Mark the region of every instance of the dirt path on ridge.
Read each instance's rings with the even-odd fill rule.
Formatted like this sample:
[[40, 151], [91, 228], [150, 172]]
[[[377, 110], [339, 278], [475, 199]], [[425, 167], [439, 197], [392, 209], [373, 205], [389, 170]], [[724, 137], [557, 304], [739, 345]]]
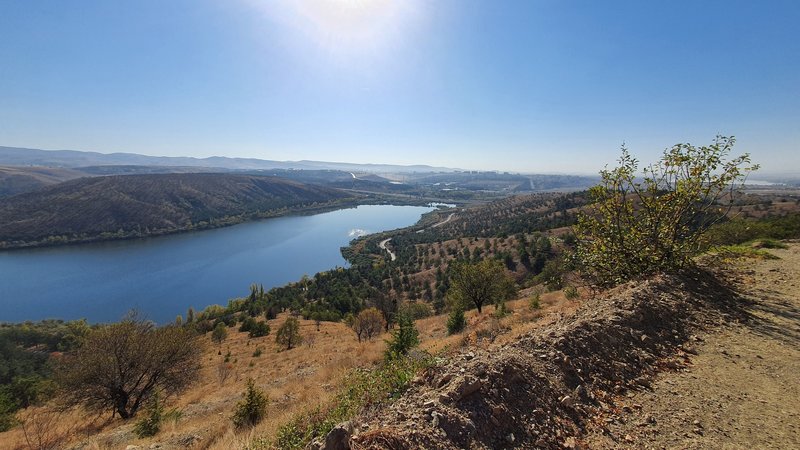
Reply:
[[789, 249], [769, 250], [781, 259], [757, 261], [749, 260], [738, 263], [729, 271], [739, 288], [753, 302], [745, 308], [752, 316], [751, 320], [697, 336], [689, 348], [691, 355], [685, 368], [659, 375], [652, 384], [652, 389], [629, 393], [617, 402], [613, 413], [597, 418], [589, 434], [582, 442], [586, 448], [665, 449], [800, 449], [800, 244], [792, 243]]

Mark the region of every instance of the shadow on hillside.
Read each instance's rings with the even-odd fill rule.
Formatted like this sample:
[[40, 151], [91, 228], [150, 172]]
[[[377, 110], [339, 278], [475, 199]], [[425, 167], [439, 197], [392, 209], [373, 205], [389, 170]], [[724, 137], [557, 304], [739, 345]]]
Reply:
[[754, 333], [774, 339], [791, 346], [796, 347], [800, 346], [800, 307], [787, 301], [774, 291], [763, 289], [759, 289], [754, 292], [748, 293], [748, 301], [747, 305], [748, 319], [745, 323]]

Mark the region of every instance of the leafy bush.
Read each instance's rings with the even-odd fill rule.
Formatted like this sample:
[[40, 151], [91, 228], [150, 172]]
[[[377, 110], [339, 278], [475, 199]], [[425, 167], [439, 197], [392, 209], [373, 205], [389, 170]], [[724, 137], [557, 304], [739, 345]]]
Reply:
[[257, 322], [249, 329], [249, 337], [253, 338], [267, 336], [271, 330], [269, 326], [266, 322]]
[[241, 332], [249, 332], [255, 327], [257, 323], [255, 319], [252, 317], [248, 316], [244, 316], [244, 317], [238, 330]]
[[0, 390], [0, 432], [6, 431], [12, 428], [16, 424], [15, 413], [17, 411], [18, 407], [11, 396]]
[[227, 338], [228, 334], [227, 328], [224, 323], [217, 323], [214, 327], [211, 336], [211, 340], [215, 343], [220, 344]]
[[253, 379], [248, 379], [246, 390], [243, 395], [243, 399], [237, 404], [232, 420], [234, 424], [237, 428], [251, 427], [262, 421], [266, 415], [266, 411], [268, 400], [266, 394], [255, 386]]
[[448, 316], [447, 325], [448, 335], [451, 335], [462, 332], [466, 326], [466, 321], [463, 309], [457, 306]]
[[430, 304], [420, 301], [410, 301], [402, 304], [399, 310], [399, 314], [404, 314], [415, 320], [426, 318], [434, 315], [434, 311]]
[[600, 171], [601, 183], [588, 191], [593, 202], [588, 211], [580, 214], [574, 229], [577, 240], [576, 259], [585, 277], [598, 287], [608, 287], [644, 275], [660, 271], [677, 269], [691, 265], [691, 259], [702, 247], [701, 236], [710, 227], [724, 218], [726, 211], [721, 203], [723, 196], [728, 195], [728, 209], [733, 199], [732, 193], [757, 166], [751, 166], [748, 154], [727, 160], [736, 139], [718, 136], [710, 146], [696, 147], [689, 144], [678, 144], [664, 151], [660, 161], [642, 170], [644, 176], [639, 179], [639, 162], [623, 147], [618, 168]]

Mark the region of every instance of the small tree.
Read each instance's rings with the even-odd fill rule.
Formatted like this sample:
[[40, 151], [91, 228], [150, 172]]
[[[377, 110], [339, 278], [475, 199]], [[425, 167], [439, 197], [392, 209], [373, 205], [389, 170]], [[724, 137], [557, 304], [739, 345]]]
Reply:
[[384, 327], [387, 332], [392, 325], [393, 325], [397, 315], [398, 309], [398, 298], [394, 295], [388, 295], [376, 290], [373, 296], [373, 303], [377, 309], [381, 312], [384, 320]]
[[278, 328], [276, 335], [276, 343], [283, 346], [288, 350], [298, 345], [302, 342], [302, 338], [299, 332], [299, 323], [296, 318], [290, 317]]
[[268, 400], [266, 394], [255, 386], [253, 379], [248, 379], [246, 390], [241, 401], [237, 405], [232, 420], [234, 424], [237, 428], [250, 427], [259, 423], [266, 415], [266, 411]]
[[351, 326], [357, 336], [359, 343], [363, 340], [370, 340], [381, 332], [385, 325], [385, 321], [380, 311], [375, 308], [368, 308], [361, 311], [354, 319]]
[[448, 335], [459, 333], [465, 329], [466, 325], [466, 321], [463, 309], [459, 304], [451, 312], [448, 317], [447, 324]]
[[134, 431], [140, 438], [153, 436], [157, 434], [160, 430], [164, 414], [164, 408], [157, 392], [149, 399], [145, 409], [146, 415], [137, 421], [134, 427]]
[[156, 391], [168, 396], [182, 391], [196, 379], [199, 373], [202, 351], [202, 347], [191, 332], [182, 327], [171, 326], [156, 328], [152, 323], [129, 318], [117, 323], [92, 329], [78, 349], [64, 356], [55, 371], [57, 380], [63, 390], [68, 404], [85, 406], [102, 410], [110, 409], [125, 419], [133, 416]]
[[577, 241], [576, 258], [585, 277], [595, 286], [608, 287], [644, 275], [683, 268], [691, 264], [691, 257], [701, 249], [700, 238], [711, 225], [723, 219], [731, 207], [735, 191], [744, 181], [748, 173], [759, 167], [751, 164], [748, 154], [727, 160], [736, 139], [718, 136], [710, 146], [696, 147], [689, 144], [679, 144], [665, 150], [661, 159], [657, 163], [643, 169], [643, 176], [638, 178], [638, 161], [623, 147], [618, 168], [600, 171], [601, 183], [588, 191], [593, 203], [587, 211], [579, 215], [578, 222], [574, 229]]
[[227, 338], [228, 334], [227, 328], [225, 324], [219, 321], [215, 326], [211, 334], [211, 340], [215, 343], [219, 345]]
[[395, 359], [408, 353], [408, 351], [415, 347], [419, 344], [419, 334], [414, 324], [413, 320], [409, 317], [402, 314], [398, 316], [398, 328], [392, 333], [392, 337], [386, 341], [387, 345], [385, 356], [387, 360]]
[[500, 302], [513, 297], [517, 293], [512, 279], [506, 273], [502, 265], [499, 261], [487, 259], [477, 263], [456, 262], [452, 264], [451, 287], [448, 292], [455, 304], [465, 307], [474, 305], [480, 314], [483, 304]]

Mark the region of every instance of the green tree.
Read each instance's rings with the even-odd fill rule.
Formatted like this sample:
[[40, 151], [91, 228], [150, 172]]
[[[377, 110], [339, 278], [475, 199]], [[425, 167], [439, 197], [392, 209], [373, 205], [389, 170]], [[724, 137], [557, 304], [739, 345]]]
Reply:
[[496, 260], [487, 259], [477, 263], [456, 262], [452, 264], [451, 285], [448, 294], [454, 303], [463, 307], [475, 306], [480, 314], [483, 304], [500, 302], [512, 298], [516, 293], [516, 288], [511, 278], [506, 273], [501, 263]]
[[302, 342], [302, 338], [299, 332], [299, 322], [296, 318], [290, 317], [279, 327], [276, 333], [276, 343], [283, 346], [288, 350], [298, 345]]
[[459, 333], [465, 329], [466, 325], [466, 321], [463, 309], [459, 304], [451, 312], [448, 317], [447, 324], [448, 335]]
[[211, 339], [215, 344], [220, 344], [227, 338], [228, 334], [227, 328], [225, 324], [220, 322], [215, 325], [211, 335]]
[[665, 150], [659, 161], [643, 169], [640, 178], [638, 161], [623, 147], [618, 167], [600, 171], [601, 183], [589, 190], [592, 203], [586, 212], [580, 213], [574, 229], [577, 241], [575, 257], [584, 276], [593, 284], [600, 287], [608, 287], [644, 275], [683, 268], [691, 264], [691, 259], [701, 248], [701, 237], [708, 228], [725, 217], [734, 199], [734, 195], [749, 173], [759, 167], [751, 164], [749, 154], [728, 159], [735, 141], [733, 137], [718, 136], [710, 146], [697, 147], [687, 144], [678, 144]]
[[237, 428], [250, 427], [255, 425], [262, 421], [266, 415], [266, 411], [268, 400], [266, 394], [255, 386], [253, 379], [248, 379], [246, 390], [241, 401], [237, 405], [232, 420], [234, 424]]
[[392, 334], [391, 338], [386, 341], [387, 345], [385, 356], [387, 360], [397, 359], [399, 357], [408, 353], [408, 351], [415, 347], [419, 344], [419, 334], [412, 319], [401, 313], [398, 317], [398, 328]]

